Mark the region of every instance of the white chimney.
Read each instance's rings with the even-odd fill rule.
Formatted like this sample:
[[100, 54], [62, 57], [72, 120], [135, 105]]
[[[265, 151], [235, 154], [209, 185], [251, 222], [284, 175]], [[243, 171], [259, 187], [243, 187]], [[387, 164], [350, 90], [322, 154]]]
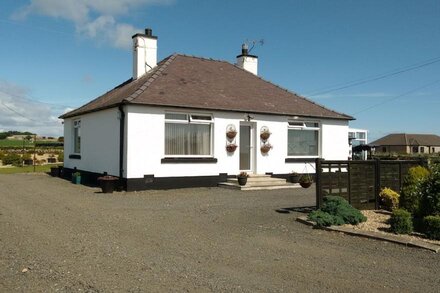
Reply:
[[132, 36], [133, 44], [133, 79], [137, 79], [141, 77], [152, 69], [157, 66], [157, 37], [152, 35], [152, 30], [149, 28], [145, 29], [145, 34], [141, 34], [139, 33]]
[[242, 44], [242, 54], [237, 56], [237, 61], [236, 65], [239, 67], [256, 75], [258, 74], [258, 57], [254, 55], [249, 55], [248, 52], [248, 47], [246, 44]]

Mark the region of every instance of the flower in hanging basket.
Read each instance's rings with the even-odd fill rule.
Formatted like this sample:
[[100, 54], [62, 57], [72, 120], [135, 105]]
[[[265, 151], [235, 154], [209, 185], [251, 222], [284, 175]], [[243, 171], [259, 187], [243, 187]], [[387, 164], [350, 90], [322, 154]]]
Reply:
[[264, 131], [260, 133], [260, 138], [265, 141], [270, 137], [271, 133], [268, 131]]
[[313, 181], [310, 175], [308, 174], [306, 174], [302, 176], [301, 177], [299, 180], [300, 185], [304, 188], [308, 188], [312, 185]]
[[236, 137], [237, 133], [238, 132], [234, 130], [230, 130], [226, 132], [226, 136], [230, 139], [234, 139]]
[[238, 146], [235, 144], [227, 144], [226, 147], [227, 152], [231, 152], [229, 153], [235, 152], [235, 150], [236, 150]]
[[267, 153], [272, 149], [272, 145], [268, 143], [263, 145], [262, 145], [260, 149], [262, 153], [266, 154]]

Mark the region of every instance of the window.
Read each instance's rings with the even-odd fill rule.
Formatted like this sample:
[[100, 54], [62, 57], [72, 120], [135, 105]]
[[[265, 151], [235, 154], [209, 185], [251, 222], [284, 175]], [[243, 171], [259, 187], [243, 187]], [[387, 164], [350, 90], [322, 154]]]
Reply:
[[417, 146], [413, 146], [412, 148], [412, 152], [414, 153], [418, 153], [418, 147]]
[[165, 156], [212, 156], [212, 117], [209, 115], [193, 114], [171, 113], [165, 113]]
[[74, 128], [73, 135], [73, 139], [74, 153], [75, 153], [79, 154], [81, 149], [81, 135], [80, 131], [81, 127], [81, 120], [76, 120], [73, 122]]
[[319, 156], [319, 123], [315, 122], [288, 121], [288, 156]]
[[420, 147], [420, 153], [424, 153], [425, 152], [424, 147]]
[[382, 152], [385, 153], [387, 152], [387, 148], [386, 147], [382, 147]]

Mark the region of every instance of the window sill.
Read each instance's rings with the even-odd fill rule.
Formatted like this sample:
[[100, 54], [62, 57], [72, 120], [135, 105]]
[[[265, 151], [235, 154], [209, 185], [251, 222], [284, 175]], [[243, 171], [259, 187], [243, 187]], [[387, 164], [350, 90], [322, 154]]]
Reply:
[[70, 154], [69, 157], [69, 159], [81, 159], [81, 155], [77, 154]]
[[315, 162], [318, 157], [308, 157], [300, 158], [302, 157], [299, 157], [295, 158], [287, 158], [285, 159], [285, 163], [310, 163]]
[[195, 157], [169, 157], [161, 159], [161, 163], [163, 164], [172, 163], [217, 163], [217, 158]]

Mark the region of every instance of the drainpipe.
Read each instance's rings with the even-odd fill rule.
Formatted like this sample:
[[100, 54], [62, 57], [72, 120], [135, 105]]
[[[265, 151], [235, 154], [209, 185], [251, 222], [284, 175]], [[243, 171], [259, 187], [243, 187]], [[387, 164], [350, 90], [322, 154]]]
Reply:
[[123, 186], [123, 179], [124, 165], [123, 167], [124, 159], [124, 147], [125, 127], [125, 113], [123, 108], [123, 104], [118, 105], [118, 109], [120, 113], [120, 132], [119, 137], [120, 141], [119, 150], [119, 182], [120, 186]]

